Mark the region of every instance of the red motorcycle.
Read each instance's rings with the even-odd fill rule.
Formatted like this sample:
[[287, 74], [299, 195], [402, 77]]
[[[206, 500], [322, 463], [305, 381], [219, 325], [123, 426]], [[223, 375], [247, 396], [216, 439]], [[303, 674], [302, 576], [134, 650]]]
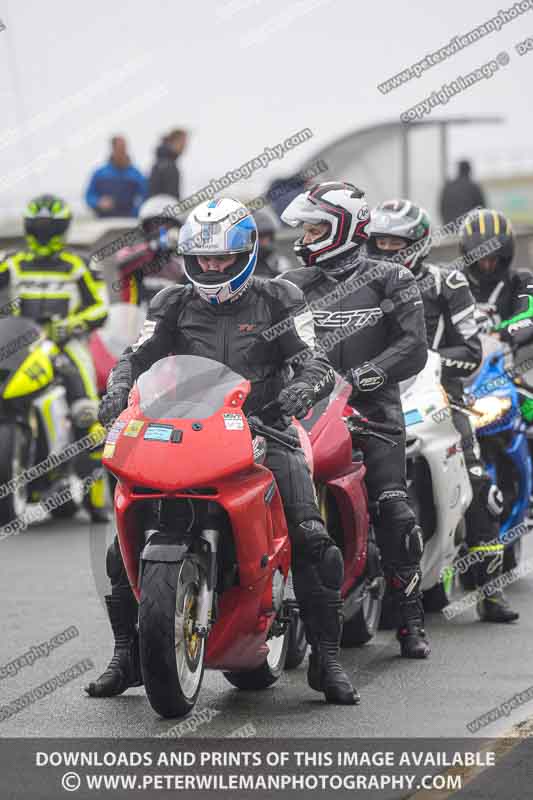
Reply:
[[287, 447], [303, 446], [319, 487], [319, 497], [330, 531], [345, 555], [346, 579], [342, 590], [347, 603], [346, 645], [366, 641], [373, 635], [379, 619], [383, 587], [378, 558], [369, 527], [363, 462], [352, 460], [351, 426], [366, 436], [372, 426], [345, 406], [350, 387], [339, 377], [334, 395], [318, 405], [298, 429], [300, 441], [254, 417], [246, 417], [242, 408], [251, 388], [249, 381], [218, 362], [195, 356], [170, 356], [157, 362], [138, 379], [130, 394], [129, 405], [109, 431], [104, 452], [104, 464], [118, 479], [115, 495], [116, 524], [124, 564], [139, 606], [140, 657], [145, 688], [152, 707], [164, 717], [183, 716], [193, 708], [201, 687], [204, 668], [222, 670], [229, 682], [240, 689], [262, 689], [273, 684], [280, 676], [289, 653], [293, 666], [305, 657], [305, 636], [294, 612], [294, 602], [285, 598], [290, 566], [290, 543], [281, 499], [272, 473], [263, 464], [268, 438], [282, 441]]
[[94, 330], [89, 337], [89, 347], [95, 368], [98, 390], [101, 395], [105, 394], [108, 375], [125, 349], [137, 340], [146, 316], [145, 308], [133, 304], [122, 302], [117, 302], [110, 305], [107, 318], [103, 326]]
[[369, 519], [367, 490], [364, 481], [366, 473], [362, 451], [356, 446], [361, 439], [372, 435], [396, 445], [385, 435], [399, 433], [397, 426], [374, 422], [362, 417], [348, 402], [353, 388], [337, 374], [335, 388], [330, 396], [316, 404], [301, 424], [309, 436], [301, 439], [312, 468], [321, 514], [329, 533], [342, 552], [344, 561], [344, 582], [342, 588], [344, 622], [342, 640], [342, 647], [351, 647], [367, 643], [378, 629], [385, 586], [373, 529]]

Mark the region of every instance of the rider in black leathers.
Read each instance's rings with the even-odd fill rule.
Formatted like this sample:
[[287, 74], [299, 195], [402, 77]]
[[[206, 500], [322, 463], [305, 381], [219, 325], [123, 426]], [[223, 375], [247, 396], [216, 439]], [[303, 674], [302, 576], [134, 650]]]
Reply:
[[[372, 211], [369, 240], [367, 250], [370, 256], [377, 259], [385, 258], [408, 267], [415, 276], [423, 302], [428, 344], [429, 348], [438, 352], [441, 357], [442, 383], [452, 399], [460, 403], [463, 395], [462, 379], [467, 378], [478, 368], [482, 359], [482, 351], [475, 315], [475, 302], [464, 274], [455, 268], [430, 264], [425, 259], [431, 247], [430, 220], [426, 211], [407, 200], [385, 201]], [[498, 542], [503, 499], [498, 487], [494, 485], [480, 458], [480, 451], [469, 415], [457, 406], [452, 409], [453, 421], [462, 438], [462, 446], [473, 490], [473, 500], [465, 516], [469, 552], [483, 554], [483, 561], [472, 566], [472, 574], [478, 586], [482, 587], [501, 574], [503, 563], [503, 545]], [[510, 608], [501, 590], [496, 590], [478, 602], [478, 611], [482, 620], [496, 622], [508, 622], [517, 619], [519, 615]]]
[[502, 213], [487, 209], [475, 209], [464, 219], [460, 232], [460, 248], [465, 261], [465, 274], [478, 307], [492, 319], [492, 333], [497, 332], [502, 340], [509, 343], [514, 351], [533, 342], [533, 274], [527, 269], [511, 269], [515, 248], [514, 236], [510, 222]]
[[305, 233], [294, 245], [296, 255], [305, 268], [285, 272], [283, 277], [302, 289], [312, 310], [320, 343], [333, 366], [351, 381], [353, 388], [351, 399], [363, 415], [376, 421], [396, 423], [401, 430], [393, 446], [378, 439], [362, 440], [367, 470], [366, 482], [386, 580], [394, 601], [398, 637], [403, 657], [426, 658], [430, 651], [425, 631], [420, 588], [420, 560], [423, 549], [423, 538], [407, 496], [405, 461], [405, 431], [398, 382], [414, 375], [426, 365], [427, 353], [423, 307], [414, 278], [407, 268], [387, 262], [371, 262], [360, 249], [368, 237], [366, 229], [371, 216], [362, 191], [347, 183], [329, 182], [316, 185], [293, 200], [283, 213], [282, 220], [293, 227], [303, 224]]
[[[279, 407], [277, 423], [286, 428], [292, 416], [304, 417], [315, 401], [329, 394], [334, 384], [334, 374], [326, 358], [314, 350], [314, 323], [301, 291], [288, 282], [261, 281], [253, 277], [257, 254], [257, 230], [250, 212], [239, 202], [226, 198], [203, 203], [192, 212], [180, 235], [186, 274], [192, 285], [170, 287], [160, 292], [152, 301], [145, 326], [136, 344], [122, 355], [108, 380], [108, 393], [101, 403], [100, 418], [105, 425], [125, 408], [132, 383], [157, 360], [171, 353], [201, 356], [222, 362], [251, 381], [253, 387], [245, 405], [245, 412], [261, 414], [265, 405], [277, 400]], [[352, 705], [360, 700], [338, 661], [342, 624], [340, 587], [343, 579], [342, 554], [327, 533], [318, 508], [311, 476], [302, 449], [292, 450], [269, 440], [266, 464], [273, 472], [282, 498], [291, 539], [294, 588], [311, 648], [308, 677], [311, 688], [324, 693], [328, 702]], [[116, 542], [109, 549], [107, 565], [113, 591], [106, 601], [115, 637], [115, 654], [105, 673], [86, 690], [93, 696], [112, 696], [140, 682], [135, 625], [137, 610]]]

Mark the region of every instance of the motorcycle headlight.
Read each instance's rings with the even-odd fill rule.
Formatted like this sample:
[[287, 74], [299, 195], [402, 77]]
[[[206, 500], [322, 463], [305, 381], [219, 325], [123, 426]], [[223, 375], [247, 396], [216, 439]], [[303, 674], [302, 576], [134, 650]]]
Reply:
[[510, 398], [502, 398], [494, 396], [487, 396], [476, 400], [472, 407], [474, 414], [474, 424], [477, 429], [485, 427], [496, 422], [504, 417], [508, 413], [512, 406], [512, 402]]

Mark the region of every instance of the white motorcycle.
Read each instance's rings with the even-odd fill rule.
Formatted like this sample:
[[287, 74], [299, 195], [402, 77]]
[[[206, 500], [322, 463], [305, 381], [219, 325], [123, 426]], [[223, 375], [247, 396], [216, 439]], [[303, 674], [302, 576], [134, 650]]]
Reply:
[[454, 583], [454, 562], [465, 539], [464, 515], [472, 500], [472, 489], [462, 449], [461, 438], [452, 421], [452, 411], [448, 397], [441, 384], [441, 356], [430, 350], [426, 366], [418, 375], [400, 385], [402, 403], [406, 428], [406, 449], [408, 492], [423, 533], [425, 545], [421, 562], [424, 605], [427, 611], [439, 611], [449, 603]]

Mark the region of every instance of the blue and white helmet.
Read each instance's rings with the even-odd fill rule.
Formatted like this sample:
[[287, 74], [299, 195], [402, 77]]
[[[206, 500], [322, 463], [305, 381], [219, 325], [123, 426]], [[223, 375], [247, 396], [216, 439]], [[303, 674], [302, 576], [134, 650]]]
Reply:
[[[203, 202], [192, 211], [180, 231], [178, 251], [183, 257], [185, 273], [202, 298], [213, 305], [235, 300], [244, 291], [252, 277], [257, 262], [258, 240], [256, 224], [250, 211], [240, 202], [231, 198], [223, 198]], [[198, 262], [197, 256], [230, 255], [237, 254], [236, 262], [222, 272], [210, 271], [203, 272]]]

